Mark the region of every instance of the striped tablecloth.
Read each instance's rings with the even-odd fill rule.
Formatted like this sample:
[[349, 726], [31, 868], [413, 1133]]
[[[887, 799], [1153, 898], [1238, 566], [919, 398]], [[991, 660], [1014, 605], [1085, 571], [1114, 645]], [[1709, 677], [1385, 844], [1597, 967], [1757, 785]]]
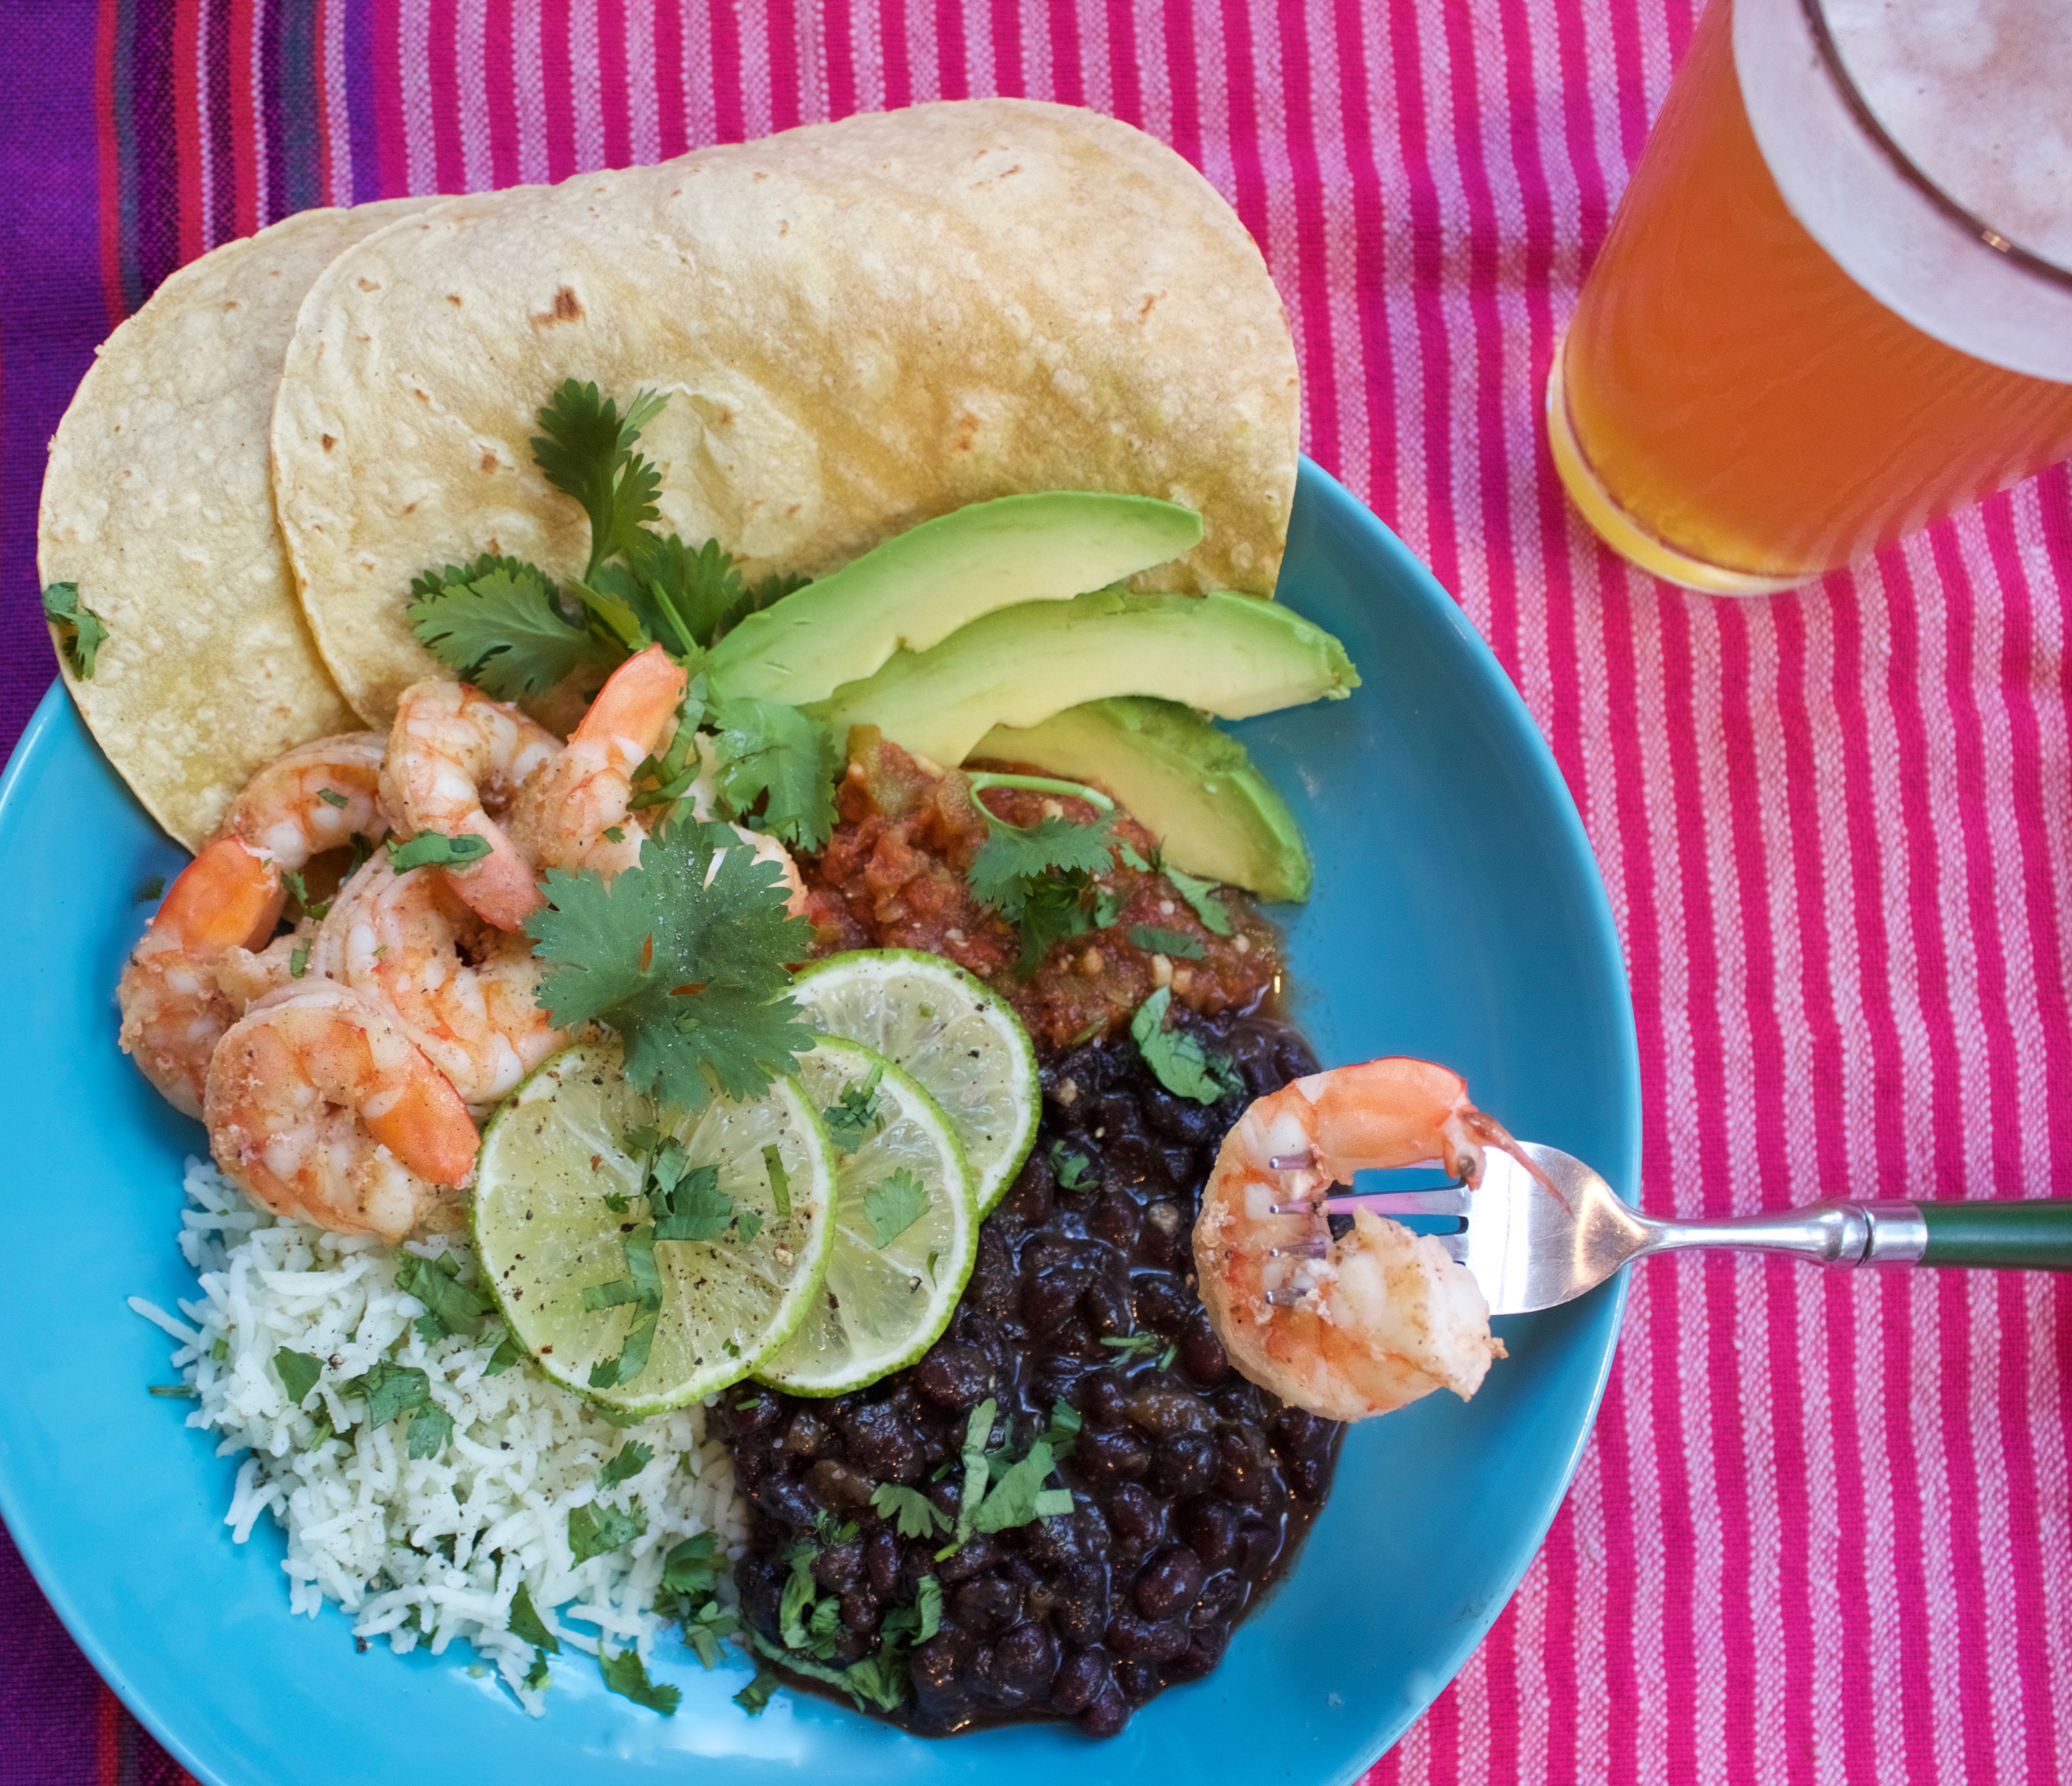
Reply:
[[[1286, 302], [1305, 371], [1306, 445], [1424, 555], [1503, 660], [1552, 745], [1593, 838], [1626, 944], [1646, 1080], [1644, 1204], [1659, 1213], [1739, 1212], [1849, 1193], [1952, 1196], [2041, 1195], [2072, 1158], [2065, 590], [2072, 585], [2072, 481], [2062, 467], [1818, 588], [1741, 605], [1684, 595], [1624, 569], [1564, 507], [1536, 416], [1554, 341], [1692, 25], [1693, 0], [1341, 0], [1336, 4], [812, 0], [0, 0], [4, 541], [1, 739], [10, 743], [52, 670], [35, 613], [34, 512], [45, 442], [95, 343], [178, 264], [301, 206], [549, 179], [912, 100], [1006, 93], [1088, 104], [1146, 127], [1201, 167], [1260, 240]], [[1514, 1603], [1459, 1678], [1371, 1777], [1374, 1781], [2056, 1781], [2072, 1748], [2072, 1556], [2066, 1503], [2072, 1283], [2033, 1275], [1855, 1276], [1720, 1259], [1657, 1262], [1636, 1277], [1617, 1368], [1572, 1494]], [[154, 1782], [184, 1778], [100, 1687], [7, 1549], [0, 1554], [0, 1782]]]

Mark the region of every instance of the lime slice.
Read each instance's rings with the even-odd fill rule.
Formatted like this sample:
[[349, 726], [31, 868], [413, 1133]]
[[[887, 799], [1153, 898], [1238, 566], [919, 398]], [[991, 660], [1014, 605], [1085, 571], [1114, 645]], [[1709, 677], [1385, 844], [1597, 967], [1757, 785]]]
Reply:
[[886, 1056], [916, 1080], [939, 1103], [964, 1145], [976, 1185], [979, 1212], [988, 1213], [1004, 1195], [1033, 1145], [1041, 1109], [1034, 1051], [1029, 1035], [1010, 1007], [975, 977], [943, 958], [914, 951], [855, 951], [828, 957], [797, 974], [791, 990], [807, 1021], [824, 1033], [857, 1041]]
[[[833, 1238], [834, 1158], [815, 1107], [797, 1079], [780, 1079], [753, 1101], [715, 1101], [696, 1117], [663, 1111], [625, 1082], [617, 1043], [583, 1043], [553, 1056], [520, 1086], [489, 1126], [481, 1149], [472, 1221], [479, 1261], [512, 1331], [552, 1378], [594, 1401], [640, 1415], [683, 1405], [746, 1376], [789, 1337], [816, 1305]], [[678, 1141], [687, 1154], [685, 1174], [716, 1165], [717, 1191], [734, 1200], [735, 1218], [716, 1240], [657, 1240], [652, 1250], [660, 1300], [646, 1364], [626, 1382], [592, 1383], [593, 1371], [620, 1360], [643, 1311], [636, 1299], [595, 1307], [601, 1298], [638, 1290], [638, 1264], [627, 1247], [653, 1220], [643, 1191], [646, 1151], [627, 1137], [646, 1126]]]
[[[758, 1380], [796, 1395], [831, 1396], [861, 1387], [919, 1359], [948, 1326], [975, 1260], [979, 1217], [964, 1151], [942, 1109], [912, 1077], [874, 1051], [845, 1039], [828, 1037], [800, 1060], [800, 1076], [810, 1100], [821, 1109], [837, 1152], [836, 1237], [821, 1294], [800, 1327], [756, 1372]], [[845, 1090], [859, 1105], [869, 1085], [873, 1120], [859, 1132], [843, 1122], [841, 1101]], [[855, 1150], [841, 1151], [852, 1135]]]

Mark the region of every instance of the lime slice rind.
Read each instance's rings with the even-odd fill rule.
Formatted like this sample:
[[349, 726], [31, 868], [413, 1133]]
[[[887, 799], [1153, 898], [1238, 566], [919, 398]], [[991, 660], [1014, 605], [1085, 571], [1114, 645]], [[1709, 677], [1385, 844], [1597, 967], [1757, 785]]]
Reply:
[[[834, 1160], [816, 1110], [795, 1079], [779, 1080], [754, 1100], [714, 1101], [697, 1115], [664, 1115], [624, 1081], [615, 1043], [581, 1043], [539, 1067], [493, 1119], [484, 1138], [473, 1213], [478, 1256], [511, 1330], [549, 1377], [589, 1400], [635, 1416], [684, 1406], [751, 1373], [811, 1313], [833, 1245]], [[647, 1366], [630, 1383], [593, 1385], [590, 1370], [619, 1352], [639, 1313], [634, 1305], [586, 1309], [584, 1290], [628, 1280], [626, 1237], [649, 1219], [640, 1195], [643, 1161], [624, 1145], [630, 1131], [656, 1122], [684, 1145], [690, 1169], [716, 1164], [720, 1188], [760, 1220], [758, 1233], [744, 1242], [737, 1224], [717, 1241], [657, 1242], [654, 1249], [662, 1301]], [[779, 1209], [763, 1150], [774, 1146], [786, 1179], [788, 1214]], [[607, 1195], [627, 1200], [623, 1211], [610, 1208]]]
[[[948, 1327], [976, 1258], [979, 1219], [971, 1172], [952, 1124], [919, 1083], [882, 1056], [853, 1042], [829, 1036], [800, 1060], [800, 1078], [811, 1101], [824, 1109], [877, 1069], [882, 1120], [849, 1154], [837, 1151], [836, 1236], [821, 1294], [791, 1339], [758, 1367], [758, 1379], [791, 1394], [825, 1397], [861, 1388], [919, 1360]], [[879, 1245], [863, 1200], [870, 1190], [902, 1168], [912, 1172], [929, 1194], [929, 1206], [911, 1225]]]
[[963, 1143], [974, 1177], [980, 1214], [989, 1212], [1011, 1186], [1034, 1140], [1042, 1104], [1033, 1043], [1010, 1006], [976, 978], [943, 957], [910, 951], [853, 951], [826, 957], [796, 975], [792, 992], [807, 1021], [825, 1033], [857, 1042], [888, 1057], [915, 1078], [940, 1105]]

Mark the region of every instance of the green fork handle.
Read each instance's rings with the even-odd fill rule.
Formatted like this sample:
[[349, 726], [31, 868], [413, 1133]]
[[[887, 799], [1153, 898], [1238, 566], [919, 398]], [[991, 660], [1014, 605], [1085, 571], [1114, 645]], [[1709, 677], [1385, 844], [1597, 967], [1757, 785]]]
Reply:
[[2072, 1270], [2072, 1200], [2010, 1200], [1915, 1204], [1926, 1232], [1926, 1245], [1918, 1261], [1925, 1265], [2037, 1270]]

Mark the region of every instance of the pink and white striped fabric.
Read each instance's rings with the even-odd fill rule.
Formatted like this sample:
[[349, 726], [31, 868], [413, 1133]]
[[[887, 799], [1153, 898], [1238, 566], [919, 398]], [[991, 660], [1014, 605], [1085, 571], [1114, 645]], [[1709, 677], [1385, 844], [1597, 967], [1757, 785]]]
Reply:
[[[1696, 0], [1221, 0], [1221, 4], [848, 0], [99, 0], [104, 68], [154, 14], [171, 39], [168, 114], [143, 121], [173, 154], [162, 253], [142, 204], [101, 200], [112, 312], [175, 261], [302, 203], [536, 181], [914, 100], [1000, 93], [1088, 104], [1142, 126], [1198, 163], [1259, 237], [1286, 302], [1306, 374], [1307, 446], [1424, 557], [1503, 660], [1553, 747], [1594, 843], [1628, 952], [1646, 1084], [1644, 1204], [1660, 1214], [1725, 1214], [1855, 1195], [2039, 1195], [2072, 1171], [2072, 832], [2063, 592], [2072, 585], [2072, 479], [2062, 467], [1819, 587], [1739, 605], [1684, 595], [1627, 570], [1565, 508], [1538, 417], [1554, 342], [1692, 28]], [[1573, 1492], [1514, 1603], [1461, 1677], [1369, 1778], [1380, 1783], [2058, 1781], [2072, 1748], [2072, 1541], [2067, 1503], [2072, 1282], [2040, 1276], [1823, 1274], [1790, 1265], [1660, 1261], [1636, 1276], [1618, 1364]], [[315, 128], [299, 137], [280, 117], [295, 78], [313, 94]], [[104, 166], [134, 150], [103, 85]], [[307, 35], [304, 62], [276, 68], [291, 28]]]

